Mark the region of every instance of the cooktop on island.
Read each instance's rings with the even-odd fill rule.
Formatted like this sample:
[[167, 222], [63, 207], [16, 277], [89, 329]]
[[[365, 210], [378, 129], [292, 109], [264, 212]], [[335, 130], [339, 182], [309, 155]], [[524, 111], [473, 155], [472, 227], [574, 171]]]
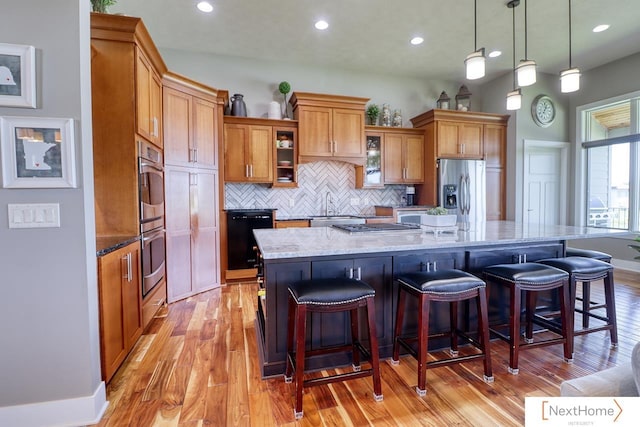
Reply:
[[372, 232], [385, 232], [408, 231], [416, 231], [421, 232], [422, 230], [419, 224], [407, 223], [375, 223], [371, 224], [335, 224], [331, 226], [333, 227], [349, 233]]

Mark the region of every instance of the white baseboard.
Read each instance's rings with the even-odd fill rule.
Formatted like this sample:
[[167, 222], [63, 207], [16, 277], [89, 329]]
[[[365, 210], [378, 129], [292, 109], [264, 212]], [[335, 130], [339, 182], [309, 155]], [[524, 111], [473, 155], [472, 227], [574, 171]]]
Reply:
[[98, 423], [102, 417], [109, 403], [106, 399], [105, 383], [101, 381], [94, 393], [90, 396], [55, 401], [41, 402], [23, 405], [0, 407], [0, 426], [39, 427], [75, 427]]
[[631, 271], [638, 272], [640, 273], [640, 262], [629, 261], [627, 260], [612, 259], [612, 263], [614, 267], [622, 269]]

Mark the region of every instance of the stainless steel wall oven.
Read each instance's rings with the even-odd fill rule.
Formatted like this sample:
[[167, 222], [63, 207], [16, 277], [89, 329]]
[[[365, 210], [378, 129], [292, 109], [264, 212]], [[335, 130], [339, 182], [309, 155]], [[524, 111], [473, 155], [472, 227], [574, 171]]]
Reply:
[[142, 292], [143, 297], [164, 280], [166, 272], [165, 261], [165, 256], [164, 204], [164, 175], [162, 153], [148, 142], [139, 141], [139, 174], [138, 178], [139, 186], [140, 216], [141, 248]]

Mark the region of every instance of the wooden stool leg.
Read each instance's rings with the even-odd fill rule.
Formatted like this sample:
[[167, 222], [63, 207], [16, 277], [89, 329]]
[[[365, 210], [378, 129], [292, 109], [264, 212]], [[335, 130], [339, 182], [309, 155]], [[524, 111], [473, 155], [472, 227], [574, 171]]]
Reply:
[[374, 298], [367, 298], [367, 304], [366, 308], [367, 312], [369, 336], [371, 361], [374, 392], [374, 399], [377, 401], [382, 401], [383, 397], [381, 389], [381, 382], [379, 362], [378, 342], [377, 333], [375, 322], [375, 311]]
[[[583, 328], [589, 328], [590, 316], [589, 317], [591, 301], [590, 300], [590, 282], [582, 282], [582, 324]], [[574, 282], [574, 288], [578, 284]], [[574, 307], [575, 305], [575, 295], [574, 297]]]
[[458, 319], [458, 302], [453, 300], [450, 304], [450, 353], [453, 357], [458, 355]]
[[521, 300], [521, 288], [515, 284], [510, 284], [510, 319], [509, 323], [510, 327], [510, 335], [509, 339], [510, 349], [510, 361], [508, 370], [511, 374], [516, 375], [518, 374], [518, 363], [520, 340], [520, 322]]
[[429, 314], [430, 302], [428, 297], [424, 294], [420, 294], [419, 298], [418, 321], [418, 346], [417, 350], [418, 360], [418, 384], [415, 391], [421, 396], [426, 396], [426, 379], [427, 359], [428, 347], [429, 325]]
[[358, 320], [358, 310], [353, 308], [350, 312], [351, 335], [352, 347], [352, 366], [354, 371], [357, 372], [361, 371], [360, 360], [360, 352], [357, 347], [355, 343], [359, 341]]
[[292, 382], [293, 362], [291, 358], [293, 353], [293, 348], [296, 313], [296, 304], [292, 296], [289, 294], [288, 301], [287, 333], [287, 355], [285, 375], [284, 375], [286, 384]]
[[394, 330], [394, 340], [392, 358], [392, 364], [399, 364], [399, 347], [400, 345], [398, 340], [400, 336], [402, 328], [402, 324], [404, 319], [404, 314], [406, 302], [406, 291], [402, 290], [402, 285], [399, 285], [398, 296], [398, 304], [395, 327]]
[[570, 290], [570, 286], [569, 282], [566, 282], [560, 289], [560, 305], [562, 324], [562, 334], [565, 339], [564, 344], [564, 359], [568, 364], [573, 362], [573, 330], [574, 307], [571, 303]]
[[296, 310], [296, 344], [295, 342], [296, 350], [295, 383], [296, 394], [294, 415], [297, 420], [303, 417], [303, 410], [302, 406], [303, 402], [304, 375], [305, 353], [306, 318], [307, 312], [306, 304], [298, 304]]
[[535, 314], [537, 303], [537, 292], [531, 291], [526, 291], [526, 302], [525, 317], [526, 321], [525, 325], [525, 336], [524, 341], [527, 343], [533, 343], [533, 319]]
[[607, 275], [604, 280], [605, 300], [608, 323], [611, 327], [610, 331], [611, 339], [611, 343], [613, 347], [617, 347], [618, 343], [617, 328], [616, 312], [615, 303], [614, 282], [613, 269]]
[[482, 351], [485, 355], [484, 360], [484, 381], [489, 383], [494, 381], [494, 378], [492, 374], [492, 368], [490, 346], [488, 314], [488, 305], [487, 301], [486, 288], [481, 288], [478, 290], [477, 303], [477, 309], [478, 327], [479, 331], [478, 336]]

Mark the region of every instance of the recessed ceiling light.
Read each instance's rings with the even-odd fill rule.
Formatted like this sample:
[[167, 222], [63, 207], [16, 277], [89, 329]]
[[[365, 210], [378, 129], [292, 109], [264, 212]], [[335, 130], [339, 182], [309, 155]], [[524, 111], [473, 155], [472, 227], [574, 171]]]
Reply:
[[494, 58], [499, 57], [502, 53], [502, 52], [498, 50], [493, 50], [495, 51], [491, 51], [488, 55], [490, 58]]
[[607, 24], [601, 24], [594, 27], [592, 31], [596, 33], [601, 32], [606, 30], [611, 26]]
[[422, 37], [418, 36], [411, 38], [410, 43], [413, 45], [418, 45], [423, 43], [424, 41], [424, 39]]
[[205, 1], [202, 1], [197, 4], [197, 8], [201, 11], [207, 13], [209, 13], [213, 11], [213, 7], [209, 2]]
[[324, 30], [328, 28], [329, 26], [329, 25], [326, 21], [322, 20], [320, 20], [315, 23], [315, 28], [319, 30]]

